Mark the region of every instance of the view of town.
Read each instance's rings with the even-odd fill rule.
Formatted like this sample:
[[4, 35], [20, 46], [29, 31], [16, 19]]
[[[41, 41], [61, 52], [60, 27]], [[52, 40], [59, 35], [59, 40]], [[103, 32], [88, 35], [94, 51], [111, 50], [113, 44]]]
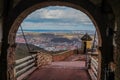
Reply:
[[[43, 50], [52, 51], [58, 51], [67, 50], [71, 50], [80, 49], [82, 44], [81, 37], [85, 34], [77, 33], [37, 33], [27, 32], [25, 33], [25, 37], [26, 39], [28, 44], [32, 44], [39, 47], [45, 49]], [[19, 43], [26, 43], [22, 33], [18, 33], [16, 38], [16, 42]]]
[[[80, 49], [82, 45], [81, 37], [85, 34], [81, 33], [77, 33], [79, 32], [74, 33], [76, 32], [73, 33], [69, 32], [71, 33], [66, 33], [60, 32], [62, 33], [58, 32], [60, 33], [55, 32], [47, 33], [29, 32], [25, 32], [24, 34], [25, 36], [25, 40], [24, 38], [22, 33], [20, 31], [17, 35], [16, 40], [17, 43], [26, 43], [25, 41], [26, 38], [27, 43], [30, 44], [37, 46], [44, 49], [44, 50], [48, 51], [52, 51], [56, 52], [54, 51], [70, 50]], [[91, 33], [91, 37], [93, 37], [94, 34]]]

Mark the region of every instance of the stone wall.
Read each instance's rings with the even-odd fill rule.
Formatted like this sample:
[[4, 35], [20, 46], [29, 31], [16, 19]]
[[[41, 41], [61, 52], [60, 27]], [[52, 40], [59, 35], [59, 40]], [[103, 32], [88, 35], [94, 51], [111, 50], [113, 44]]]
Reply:
[[60, 53], [52, 55], [46, 53], [40, 52], [37, 53], [36, 61], [37, 67], [45, 66], [46, 65], [51, 64], [52, 61], [61, 61], [65, 59], [74, 54], [76, 54], [76, 50], [70, 50], [72, 51], [67, 51]]
[[76, 51], [74, 50], [70, 50], [72, 51], [67, 51], [57, 54], [52, 55], [53, 57], [53, 61], [60, 61], [64, 60], [70, 56], [76, 53]]
[[0, 18], [0, 42], [1, 44], [2, 34], [2, 20]]
[[38, 53], [37, 54], [37, 61], [36, 59], [37, 63], [37, 67], [40, 67], [46, 65], [51, 64], [52, 60], [52, 56], [49, 54], [44, 53], [40, 52]]
[[117, 30], [116, 43], [117, 44], [116, 51], [114, 52], [116, 52], [114, 56], [115, 58], [114, 57], [116, 65], [115, 76], [115, 80], [120, 80], [120, 15], [117, 19], [118, 26], [117, 24], [118, 27]]
[[116, 67], [115, 70], [115, 80], [120, 80], [120, 8], [119, 10], [120, 4], [120, 0], [110, 0], [110, 5], [111, 3], [115, 16], [115, 21], [116, 25], [114, 25], [118, 28], [116, 29], [117, 31], [115, 34], [115, 41], [116, 45], [114, 51], [114, 59]]

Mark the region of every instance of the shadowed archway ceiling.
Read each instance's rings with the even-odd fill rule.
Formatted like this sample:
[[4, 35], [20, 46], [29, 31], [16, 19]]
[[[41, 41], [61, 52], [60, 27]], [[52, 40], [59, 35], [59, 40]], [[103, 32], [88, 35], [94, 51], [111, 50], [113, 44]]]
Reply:
[[[120, 13], [120, 11], [117, 10], [120, 7], [119, 3], [120, 3], [120, 0], [108, 0], [108, 2], [112, 5], [112, 7], [116, 15], [117, 14], [118, 15]], [[93, 4], [100, 6], [101, 2], [102, 2], [102, 0], [90, 0]], [[3, 11], [3, 1], [5, 1], [5, 0], [0, 0], [0, 18], [2, 14], [2, 11]], [[13, 7], [16, 6], [18, 2], [20, 2], [21, 0], [13, 0], [14, 3], [13, 3]], [[7, 1], [7, 0], [6, 0]]]

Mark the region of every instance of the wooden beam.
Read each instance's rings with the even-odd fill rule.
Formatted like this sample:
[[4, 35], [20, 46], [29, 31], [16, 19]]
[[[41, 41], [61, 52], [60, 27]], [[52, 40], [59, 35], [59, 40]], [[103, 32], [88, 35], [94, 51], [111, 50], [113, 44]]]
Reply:
[[36, 67], [34, 67], [32, 68], [23, 74], [18, 77], [17, 80], [23, 80], [24, 79], [33, 72], [38, 68]]
[[31, 67], [35, 66], [35, 63], [33, 63], [31, 64], [17, 72], [16, 75], [16, 77], [18, 77], [23, 74], [27, 71], [31, 69], [29, 68], [33, 68]]
[[30, 60], [19, 65], [18, 65], [15, 67], [16, 71], [17, 71], [22, 68], [29, 65], [29, 64], [34, 63], [35, 63], [35, 60], [33, 59], [31, 60]]
[[16, 64], [19, 64], [23, 62], [32, 58], [35, 59], [36, 54], [29, 56], [26, 57], [15, 61]]

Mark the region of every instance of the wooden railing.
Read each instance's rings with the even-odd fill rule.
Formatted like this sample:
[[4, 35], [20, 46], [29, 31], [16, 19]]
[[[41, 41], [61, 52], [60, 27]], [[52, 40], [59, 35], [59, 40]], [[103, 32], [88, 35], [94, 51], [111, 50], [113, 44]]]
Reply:
[[22, 80], [26, 78], [26, 76], [30, 75], [37, 67], [35, 66], [36, 64], [36, 54], [29, 56], [26, 57], [15, 61], [16, 65], [15, 66], [15, 72], [17, 80]]
[[[29, 75], [34, 71], [38, 68], [36, 67], [38, 67], [49, 64], [50, 62], [51, 60], [52, 62], [52, 56], [50, 56], [47, 54], [39, 52], [36, 52], [36, 54], [29, 56], [26, 57], [15, 61], [15, 76], [17, 80], [26, 80], [26, 79], [28, 76]], [[73, 54], [73, 51], [65, 51], [67, 52], [63, 52], [67, 54], [62, 55], [64, 56], [69, 53], [71, 53], [68, 55]], [[63, 53], [59, 53], [62, 54], [63, 54]], [[61, 56], [59, 57], [61, 58]], [[65, 57], [62, 57], [63, 58]]]
[[90, 75], [92, 80], [98, 80], [98, 76], [99, 78], [98, 74], [99, 75], [98, 72], [99, 72], [98, 69], [99, 69], [98, 66], [98, 59], [93, 58], [95, 57], [89, 56], [91, 61], [90, 62], [90, 69], [89, 67], [88, 71]]
[[[26, 80], [27, 76], [31, 74], [31, 73], [37, 69], [37, 65], [39, 64], [36, 64], [38, 60], [36, 59], [38, 55], [36, 54], [29, 56], [26, 57], [15, 61], [16, 65], [15, 66], [15, 72], [17, 80]], [[88, 71], [90, 75], [92, 80], [98, 80], [99, 75], [99, 71], [97, 70], [99, 70], [98, 65], [98, 61], [97, 57], [96, 59], [90, 55], [88, 55], [88, 56], [90, 60], [89, 64], [90, 62], [90, 68], [89, 66]], [[72, 54], [75, 52], [73, 51], [70, 53]]]

